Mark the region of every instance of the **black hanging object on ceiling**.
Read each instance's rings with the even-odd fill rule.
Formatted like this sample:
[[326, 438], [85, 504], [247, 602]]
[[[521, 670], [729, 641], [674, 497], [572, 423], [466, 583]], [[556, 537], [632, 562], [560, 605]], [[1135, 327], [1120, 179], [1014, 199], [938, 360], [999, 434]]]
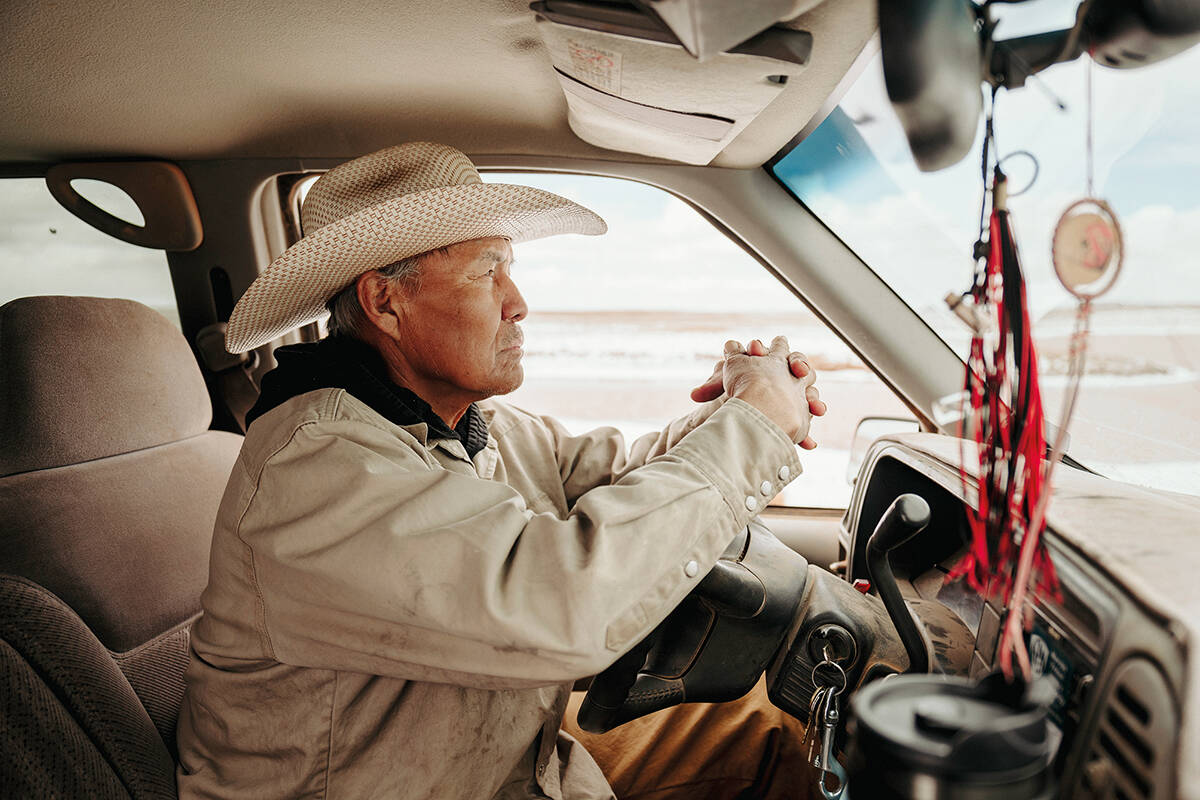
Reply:
[[997, 41], [992, 38], [995, 27], [990, 18], [988, 4], [977, 5], [967, 0], [879, 0], [878, 7], [883, 68], [888, 94], [903, 127], [918, 167], [924, 171], [938, 170], [958, 162], [970, 151], [978, 129], [982, 106], [981, 84], [1012, 89], [1022, 87], [1029, 77], [1053, 65], [1070, 61], [1088, 52], [1102, 66], [1125, 69], [1150, 65], [1200, 44], [1200, 0], [1084, 0], [1078, 5], [1075, 24], [1070, 28]]

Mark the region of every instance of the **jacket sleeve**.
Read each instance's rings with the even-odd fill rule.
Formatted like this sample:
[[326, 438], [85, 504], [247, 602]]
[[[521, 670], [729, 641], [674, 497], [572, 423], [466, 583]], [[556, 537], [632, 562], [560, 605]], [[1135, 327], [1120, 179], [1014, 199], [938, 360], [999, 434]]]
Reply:
[[562, 424], [552, 417], [540, 417], [553, 436], [566, 498], [569, 506], [573, 506], [580, 496], [597, 487], [612, 484], [632, 470], [665, 453], [706, 420], [726, 401], [727, 397], [723, 395], [717, 399], [701, 404], [690, 413], [673, 421], [660, 431], [646, 434], [634, 440], [627, 452], [624, 437], [616, 428], [601, 427], [580, 435], [572, 435]]
[[779, 428], [751, 406], [732, 399], [669, 450], [580, 497], [567, 518], [531, 512], [511, 486], [436, 467], [391, 432], [352, 419], [306, 422], [265, 464], [236, 530], [246, 548], [266, 655], [283, 663], [491, 688], [513, 688], [562, 682], [598, 672], [652, 629], [697, 584], [764, 497], [759, 484], [768, 480], [777, 490], [781, 465], [799, 472], [796, 449]]

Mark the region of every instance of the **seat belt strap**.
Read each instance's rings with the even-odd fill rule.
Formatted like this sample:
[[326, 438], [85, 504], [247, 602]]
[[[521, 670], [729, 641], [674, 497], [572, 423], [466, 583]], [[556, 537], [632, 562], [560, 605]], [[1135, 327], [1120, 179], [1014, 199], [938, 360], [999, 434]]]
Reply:
[[253, 371], [258, 363], [258, 356], [255, 351], [239, 354], [229, 353], [225, 346], [225, 333], [227, 326], [225, 322], [217, 322], [202, 328], [195, 337], [196, 348], [207, 370], [217, 377], [219, 390], [225, 404], [244, 434], [246, 428], [245, 417], [259, 397], [259, 388], [254, 379]]

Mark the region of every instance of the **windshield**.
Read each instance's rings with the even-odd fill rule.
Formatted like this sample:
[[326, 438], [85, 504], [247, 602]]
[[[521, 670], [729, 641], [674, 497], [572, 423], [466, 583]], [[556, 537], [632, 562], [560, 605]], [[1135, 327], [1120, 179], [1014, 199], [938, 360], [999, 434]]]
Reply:
[[[1092, 67], [1095, 193], [1109, 202], [1121, 222], [1126, 246], [1124, 266], [1114, 288], [1095, 303], [1085, 379], [1070, 430], [1069, 455], [1090, 468], [1120, 480], [1200, 495], [1200, 278], [1196, 263], [1200, 238], [1200, 47], [1148, 68], [1124, 71]], [[911, 306], [963, 358], [968, 350], [969, 331], [945, 306], [945, 294], [967, 290], [973, 265], [970, 252], [979, 232], [981, 191], [979, 135], [973, 152], [958, 165], [935, 173], [918, 172], [887, 97], [877, 56], [827, 119], [772, 167], [777, 177]], [[1050, 68], [1020, 90], [999, 93], [995, 112], [996, 142], [1014, 193], [1033, 180], [1030, 190], [1010, 199], [1009, 205], [1027, 282], [1048, 419], [1059, 420], [1076, 301], [1057, 282], [1050, 260], [1052, 232], [1063, 209], [1086, 193], [1086, 59]]]

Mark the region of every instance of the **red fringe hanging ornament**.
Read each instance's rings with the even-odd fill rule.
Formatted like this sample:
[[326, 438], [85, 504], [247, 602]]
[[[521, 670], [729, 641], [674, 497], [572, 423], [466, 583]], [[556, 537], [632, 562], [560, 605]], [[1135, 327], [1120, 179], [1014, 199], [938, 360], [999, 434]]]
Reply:
[[[964, 487], [973, 482], [978, 497], [975, 509], [967, 503], [971, 542], [970, 550], [950, 577], [965, 576], [975, 590], [1001, 596], [1009, 610], [999, 646], [1000, 665], [1011, 679], [1013, 655], [1027, 677], [1030, 666], [1024, 644], [1023, 605], [1032, 577], [1036, 576], [1039, 587], [1052, 594], [1057, 592], [1056, 575], [1042, 539], [1046, 496], [1046, 441], [1036, 355], [1021, 270], [1007, 210], [1004, 174], [997, 167], [993, 180], [993, 206], [990, 218], [986, 264], [977, 277], [971, 295], [986, 324], [975, 327], [966, 370], [965, 398], [969, 402], [977, 460], [964, 457], [962, 472]], [[967, 459], [979, 467], [973, 479], [966, 469]]]

